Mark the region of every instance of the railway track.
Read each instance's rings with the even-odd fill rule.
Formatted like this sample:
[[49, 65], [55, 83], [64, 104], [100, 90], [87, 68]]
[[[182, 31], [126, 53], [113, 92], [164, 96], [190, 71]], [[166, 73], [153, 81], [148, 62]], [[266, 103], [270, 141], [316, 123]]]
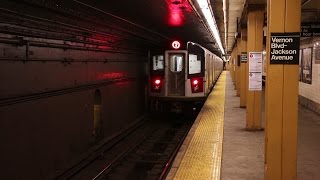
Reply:
[[91, 179], [95, 180], [102, 179], [122, 180], [129, 179], [141, 180], [144, 179], [164, 179], [178, 150], [189, 130], [193, 122], [193, 119], [185, 119], [181, 116], [171, 115], [168, 114], [164, 115], [153, 115], [142, 123], [129, 133], [120, 138], [115, 142], [111, 142], [107, 144], [98, 152], [94, 154], [90, 160], [89, 159], [72, 168], [56, 178], [57, 180], [68, 179], [86, 180]]

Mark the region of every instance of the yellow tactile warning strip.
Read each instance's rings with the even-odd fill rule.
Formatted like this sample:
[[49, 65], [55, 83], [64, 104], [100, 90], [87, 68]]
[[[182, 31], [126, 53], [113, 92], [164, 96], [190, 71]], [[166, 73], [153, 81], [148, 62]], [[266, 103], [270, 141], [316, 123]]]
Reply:
[[181, 161], [175, 174], [173, 179], [178, 180], [209, 180], [211, 179], [216, 180], [220, 180], [220, 174], [222, 153], [223, 131], [224, 114], [225, 94], [225, 87], [226, 75], [224, 71], [220, 76], [220, 77], [213, 90], [209, 96], [198, 116], [195, 123], [197, 125], [192, 138], [188, 146], [187, 144], [187, 149]]

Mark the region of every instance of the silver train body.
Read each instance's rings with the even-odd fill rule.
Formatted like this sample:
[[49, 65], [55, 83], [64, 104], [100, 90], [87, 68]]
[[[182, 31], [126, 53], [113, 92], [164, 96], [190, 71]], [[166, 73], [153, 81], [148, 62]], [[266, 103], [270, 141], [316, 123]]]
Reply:
[[190, 111], [190, 108], [194, 109], [202, 105], [211, 91], [220, 74], [223, 70], [223, 60], [208, 50], [201, 46], [192, 42], [188, 42], [186, 48], [187, 49], [179, 49], [169, 50], [159, 53], [151, 54], [149, 87], [149, 91], [151, 106], [151, 110], [160, 111], [168, 110], [175, 112]]

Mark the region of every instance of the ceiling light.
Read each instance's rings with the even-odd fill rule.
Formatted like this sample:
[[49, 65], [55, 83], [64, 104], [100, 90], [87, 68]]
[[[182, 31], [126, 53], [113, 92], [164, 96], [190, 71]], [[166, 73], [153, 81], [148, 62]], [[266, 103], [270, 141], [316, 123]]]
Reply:
[[208, 25], [209, 25], [211, 32], [213, 35], [217, 43], [220, 50], [223, 55], [225, 54], [224, 48], [223, 48], [219, 32], [216, 22], [213, 15], [211, 7], [209, 5], [207, 0], [197, 0], [197, 1], [202, 12], [206, 20]]

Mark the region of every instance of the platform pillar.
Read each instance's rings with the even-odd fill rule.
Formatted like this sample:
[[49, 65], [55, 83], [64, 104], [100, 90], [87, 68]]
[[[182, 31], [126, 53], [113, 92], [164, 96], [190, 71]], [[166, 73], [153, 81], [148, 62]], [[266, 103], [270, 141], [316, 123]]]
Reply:
[[236, 49], [235, 47], [236, 51], [234, 52], [236, 52], [235, 56], [236, 60], [236, 91], [237, 89], [236, 94], [238, 96], [240, 96], [240, 84], [241, 80], [240, 71], [240, 51], [241, 49], [240, 44], [241, 40], [240, 42], [240, 38], [239, 36], [236, 40]]
[[234, 53], [234, 49], [232, 49], [231, 56], [230, 55], [231, 69], [230, 70], [233, 82], [234, 86], [235, 84], [235, 64]]
[[[248, 83], [246, 78], [246, 74], [248, 74], [246, 67], [246, 62], [241, 61], [240, 64], [240, 100], [240, 106], [241, 108], [245, 108], [246, 106], [246, 90], [248, 86]], [[241, 57], [241, 53], [247, 52], [247, 30], [246, 28], [242, 28], [241, 30], [240, 51], [240, 55]]]
[[[267, 4], [268, 33], [267, 34], [267, 56], [266, 60], [267, 64], [266, 83], [266, 124], [265, 147], [265, 180], [297, 180], [297, 131], [298, 109], [298, 64], [274, 64], [274, 61], [270, 64], [271, 59], [270, 54], [271, 48], [270, 44], [271, 40], [271, 33], [280, 33], [287, 34], [293, 32], [300, 33], [301, 0], [269, 0]], [[297, 50], [299, 53], [299, 44]], [[297, 42], [299, 42], [299, 34]], [[294, 58], [297, 60], [300, 58]]]
[[233, 63], [232, 54], [232, 50], [230, 53], [229, 62], [228, 60], [230, 74], [231, 76], [232, 81], [234, 82], [233, 71]]
[[[263, 50], [263, 30], [264, 14], [263, 10], [253, 10], [248, 12], [247, 43], [247, 57], [249, 52], [262, 52]], [[261, 91], [249, 91], [248, 85], [247, 88], [247, 92], [246, 113], [247, 113], [246, 120], [246, 126], [247, 130], [260, 130], [261, 128], [261, 115], [262, 117], [261, 110]], [[246, 76], [247, 81], [249, 81], [249, 73], [247, 73]], [[249, 57], [248, 59], [247, 68], [248, 70], [249, 68]]]

